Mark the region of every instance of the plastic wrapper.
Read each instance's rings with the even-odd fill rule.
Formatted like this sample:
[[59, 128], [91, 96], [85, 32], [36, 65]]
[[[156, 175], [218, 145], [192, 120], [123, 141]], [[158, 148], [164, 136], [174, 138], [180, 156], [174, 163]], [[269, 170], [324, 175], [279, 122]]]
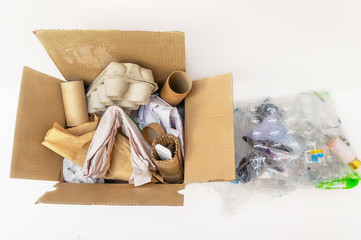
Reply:
[[357, 185], [360, 178], [358, 174], [340, 160], [337, 156], [333, 155], [326, 143], [333, 137], [338, 136], [345, 142], [349, 144], [342, 130], [342, 123], [336, 114], [328, 92], [305, 92], [299, 94], [283, 97], [266, 97], [244, 102], [234, 110], [235, 134], [236, 177], [239, 183], [251, 186], [253, 190], [262, 189], [274, 190], [278, 193], [286, 193], [300, 186], [314, 186], [325, 189], [336, 188], [351, 188]]

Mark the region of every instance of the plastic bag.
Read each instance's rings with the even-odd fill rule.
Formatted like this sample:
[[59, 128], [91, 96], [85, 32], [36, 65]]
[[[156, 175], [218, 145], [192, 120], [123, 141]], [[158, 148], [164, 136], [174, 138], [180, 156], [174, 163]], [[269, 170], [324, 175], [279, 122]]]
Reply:
[[351, 188], [357, 185], [361, 177], [330, 152], [327, 143], [332, 137], [338, 136], [348, 144], [341, 127], [341, 122], [335, 112], [328, 92], [305, 92], [295, 95], [276, 98], [267, 97], [245, 102], [238, 108], [234, 109], [235, 134], [236, 178], [242, 184], [252, 185], [254, 189], [273, 189], [283, 193], [293, 190], [299, 185], [308, 186], [314, 186], [327, 189], [334, 188]]

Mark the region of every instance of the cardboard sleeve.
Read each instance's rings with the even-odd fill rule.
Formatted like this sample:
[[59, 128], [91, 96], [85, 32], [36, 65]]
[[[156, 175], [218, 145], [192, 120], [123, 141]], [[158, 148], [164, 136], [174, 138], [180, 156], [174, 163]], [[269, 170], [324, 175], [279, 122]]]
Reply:
[[[183, 182], [184, 176], [182, 163], [181, 158], [180, 147], [178, 139], [174, 136], [169, 134], [159, 136], [153, 141], [151, 151], [151, 156], [153, 161], [157, 167], [160, 174], [164, 179], [165, 182], [170, 183], [179, 183]], [[155, 145], [160, 144], [166, 147], [172, 144], [176, 145], [173, 158], [169, 160], [159, 160], [159, 157], [155, 149]]]
[[175, 107], [176, 106], [187, 96], [190, 91], [192, 87], [192, 81], [186, 72], [180, 71], [173, 71], [168, 77], [166, 81], [161, 90], [160, 95], [161, 98], [171, 105]]
[[142, 133], [143, 136], [147, 142], [151, 145], [152, 145], [152, 143], [155, 139], [157, 137], [165, 134], [165, 131], [161, 125], [157, 123], [151, 123], [143, 128]]
[[64, 106], [65, 113], [66, 123], [68, 127], [72, 127], [80, 125], [84, 123], [89, 122], [86, 100], [85, 95], [84, 85], [83, 81], [70, 81], [61, 83], [61, 87]]

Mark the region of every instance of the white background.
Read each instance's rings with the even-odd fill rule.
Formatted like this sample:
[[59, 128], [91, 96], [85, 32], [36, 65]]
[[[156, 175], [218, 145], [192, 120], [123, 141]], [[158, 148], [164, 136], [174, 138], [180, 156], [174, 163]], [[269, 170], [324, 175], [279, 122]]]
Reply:
[[[10, 162], [18, 96], [22, 69], [25, 65], [56, 77], [63, 78], [32, 32], [36, 29], [117, 29], [124, 30], [185, 31], [187, 70], [193, 80], [233, 71], [235, 100], [240, 100], [263, 95], [279, 95], [313, 89], [328, 89], [333, 92], [338, 113], [343, 121], [346, 132], [357, 153], [361, 155], [360, 95], [361, 89], [361, 1], [312, 0], [192, 1], [67, 1], [7, 1], [0, 0], [0, 14], [1, 123], [0, 212], [0, 239], [18, 239], [26, 237], [34, 239], [102, 239], [109, 237], [124, 239], [184, 239], [188, 238], [217, 239], [359, 239], [361, 192], [361, 186], [351, 190], [336, 190], [330, 191], [311, 189], [299, 190], [284, 196], [271, 198], [235, 191], [223, 197], [216, 190], [230, 185], [208, 184], [195, 184], [187, 185], [184, 207], [146, 207], [35, 205], [35, 200], [46, 191], [51, 190], [55, 182], [49, 182], [9, 179]], [[229, 191], [226, 187], [221, 193]]]

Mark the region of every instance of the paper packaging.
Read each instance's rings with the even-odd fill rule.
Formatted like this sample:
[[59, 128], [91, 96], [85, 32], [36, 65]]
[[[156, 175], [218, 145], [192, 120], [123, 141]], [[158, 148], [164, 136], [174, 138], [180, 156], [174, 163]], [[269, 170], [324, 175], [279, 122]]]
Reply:
[[[175, 136], [168, 134], [159, 136], [152, 142], [151, 156], [160, 174], [164, 179], [165, 182], [170, 183], [178, 183], [183, 182], [183, 168], [182, 164], [180, 147], [178, 139]], [[168, 160], [160, 160], [160, 159], [155, 149], [156, 144], [160, 144], [163, 146], [167, 147], [170, 145], [174, 144], [175, 148], [173, 158]]]
[[[132, 62], [152, 70], [155, 81], [159, 86], [163, 85], [168, 75], [174, 71], [185, 71], [185, 55], [184, 32], [156, 32], [101, 30], [40, 30], [35, 33], [66, 80], [83, 80], [87, 87], [111, 61]], [[219, 181], [229, 181], [235, 179], [232, 79], [231, 73], [193, 81], [192, 90], [185, 100], [185, 140], [184, 183]], [[63, 81], [26, 67], [24, 67], [20, 90], [18, 109], [14, 138], [10, 177], [15, 178], [55, 181], [60, 181], [63, 158], [52, 151], [41, 145], [47, 131], [57, 122], [64, 127], [65, 123], [65, 117], [60, 85]], [[37, 203], [116, 205], [159, 205], [178, 206], [183, 205], [183, 195], [177, 192], [184, 188], [185, 184], [148, 184], [138, 187], [128, 184], [81, 184], [61, 182], [55, 185], [56, 189], [46, 193], [38, 199]]]
[[152, 143], [155, 139], [157, 137], [165, 134], [165, 131], [161, 125], [157, 123], [151, 123], [143, 128], [142, 133], [143, 136], [146, 141], [151, 145], [152, 145]]
[[[80, 125], [76, 127], [65, 129], [57, 123], [54, 123], [53, 127], [46, 134], [42, 145], [43, 145], [61, 156], [66, 158], [80, 167], [83, 167], [89, 147], [98, 125], [99, 119], [95, 114], [94, 121]], [[104, 179], [110, 179], [128, 181], [130, 178], [133, 171], [131, 164], [130, 149], [129, 140], [119, 132], [116, 132], [115, 140], [110, 157], [110, 167], [106, 173]]]
[[84, 123], [89, 122], [89, 120], [86, 101], [83, 81], [72, 81], [66, 82], [61, 83], [61, 87], [64, 106], [66, 122], [68, 127], [72, 127], [77, 126]]
[[188, 94], [191, 90], [192, 86], [192, 81], [188, 75], [188, 74], [182, 71], [173, 71], [168, 77], [160, 93], [160, 97], [168, 103], [173, 106], [177, 106]]
[[118, 132], [115, 137], [115, 141], [113, 147], [110, 158], [110, 167], [105, 175], [104, 179], [111, 179], [118, 180], [129, 181], [130, 178], [132, 174], [133, 170], [131, 163], [131, 159], [130, 148], [129, 140], [118, 130]]
[[110, 106], [103, 115], [99, 123], [89, 148], [84, 162], [83, 169], [84, 176], [95, 178], [103, 178], [108, 170], [110, 165], [110, 158], [118, 128], [121, 128], [123, 134], [129, 138], [129, 142], [131, 146], [131, 161], [133, 169], [134, 170], [130, 179], [129, 178], [129, 183], [134, 184], [134, 186], [140, 186], [151, 182], [152, 176], [151, 170], [157, 170], [150, 158], [150, 147], [135, 124], [123, 109], [118, 106]]
[[98, 125], [98, 117], [95, 116], [94, 121], [80, 125], [76, 127], [72, 128], [64, 129], [59, 123], [55, 122], [53, 126], [46, 134], [42, 143], [46, 147], [50, 149], [65, 158], [70, 160], [77, 165], [82, 167], [89, 147]]
[[120, 106], [125, 110], [135, 110], [139, 108], [139, 105], [145, 105], [149, 100], [150, 95], [159, 88], [154, 81], [153, 75], [151, 70], [143, 68], [137, 64], [129, 63], [125, 63], [111, 62], [92, 83], [89, 87], [86, 94], [87, 100], [92, 106], [88, 106], [88, 112], [92, 114], [95, 110], [104, 111], [107, 106], [116, 105]]

